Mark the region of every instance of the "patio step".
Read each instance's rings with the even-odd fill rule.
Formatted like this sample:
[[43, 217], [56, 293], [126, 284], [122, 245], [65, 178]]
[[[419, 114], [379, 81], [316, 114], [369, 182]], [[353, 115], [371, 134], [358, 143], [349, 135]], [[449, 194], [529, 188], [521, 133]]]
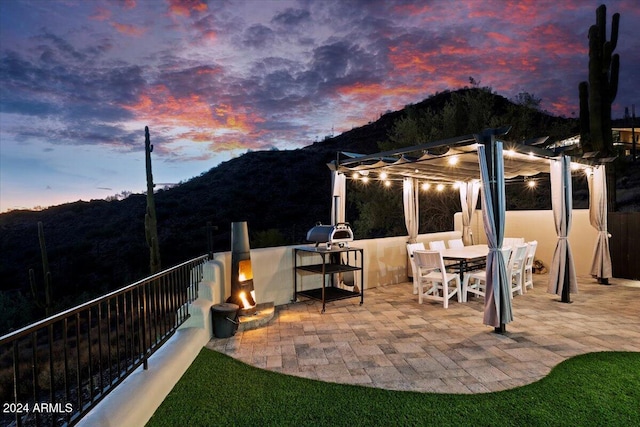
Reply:
[[257, 304], [255, 314], [248, 316], [239, 316], [240, 323], [238, 326], [238, 331], [245, 331], [259, 328], [266, 325], [274, 316], [275, 310], [274, 306], [274, 302], [270, 302], [264, 303]]

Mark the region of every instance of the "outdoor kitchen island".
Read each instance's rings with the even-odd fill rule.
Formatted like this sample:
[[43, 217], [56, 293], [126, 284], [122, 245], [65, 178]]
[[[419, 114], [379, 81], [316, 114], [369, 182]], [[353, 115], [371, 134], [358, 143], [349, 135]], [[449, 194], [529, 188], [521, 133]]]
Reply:
[[[293, 302], [297, 302], [299, 295], [322, 302], [322, 313], [325, 313], [326, 302], [349, 298], [360, 297], [360, 304], [363, 305], [364, 287], [363, 249], [359, 248], [335, 245], [328, 248], [324, 245], [318, 246], [308, 245], [293, 248], [294, 252], [294, 289]], [[303, 289], [302, 278], [310, 275], [321, 276], [321, 286], [310, 289]], [[359, 281], [355, 281], [357, 272], [359, 272]], [[348, 286], [354, 290], [344, 289]], [[346, 277], [352, 274], [352, 278]]]

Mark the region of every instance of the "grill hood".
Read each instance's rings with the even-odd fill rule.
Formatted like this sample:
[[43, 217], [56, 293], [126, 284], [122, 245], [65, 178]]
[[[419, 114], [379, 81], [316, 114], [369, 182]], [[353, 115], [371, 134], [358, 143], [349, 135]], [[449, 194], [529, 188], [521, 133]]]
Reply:
[[316, 248], [321, 243], [327, 244], [326, 245], [329, 250], [334, 243], [342, 247], [348, 247], [348, 243], [354, 240], [352, 229], [348, 223], [339, 223], [335, 225], [323, 225], [319, 223], [307, 232], [307, 240], [316, 244]]

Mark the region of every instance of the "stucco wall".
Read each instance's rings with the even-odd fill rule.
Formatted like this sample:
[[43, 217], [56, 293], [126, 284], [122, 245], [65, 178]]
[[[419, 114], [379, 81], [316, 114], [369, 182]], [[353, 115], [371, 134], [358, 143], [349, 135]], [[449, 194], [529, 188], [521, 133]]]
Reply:
[[[293, 299], [294, 281], [294, 273], [293, 246], [257, 249], [251, 249], [251, 256], [254, 278], [254, 284], [257, 302], [273, 302], [277, 305], [287, 304]], [[407, 236], [401, 236], [388, 238], [359, 240], [352, 242], [350, 246], [364, 249], [364, 289], [408, 281], [407, 274], [407, 253], [406, 248]], [[418, 236], [418, 241], [423, 242], [428, 248], [428, 242], [434, 240], [447, 240], [460, 237], [462, 232], [456, 231], [427, 234]], [[307, 288], [311, 288], [320, 286], [319, 276], [306, 275], [299, 277], [299, 284]], [[220, 263], [225, 271], [230, 271], [231, 252], [215, 253], [215, 260]], [[230, 294], [230, 278], [227, 273], [224, 277], [224, 287], [226, 297]], [[305, 263], [313, 263], [314, 261], [306, 259]], [[319, 255], [316, 262], [321, 262]]]
[[[277, 305], [287, 304], [292, 301], [294, 275], [293, 246], [257, 249], [251, 251], [257, 302], [273, 302]], [[359, 240], [352, 242], [351, 246], [364, 248], [365, 289], [408, 281], [407, 269], [406, 236]], [[523, 237], [525, 241], [538, 240], [537, 258], [541, 260], [546, 266], [550, 265], [557, 240], [552, 211], [510, 211], [506, 213], [505, 237]], [[578, 275], [589, 275], [592, 255], [597, 232], [590, 224], [588, 210], [574, 210], [569, 240], [571, 245]], [[459, 212], [454, 219], [454, 231], [419, 235], [417, 240], [424, 243], [428, 248], [428, 242], [434, 240], [447, 240], [460, 237], [462, 228], [461, 217]], [[477, 211], [472, 222], [472, 231], [476, 243], [487, 243], [482, 222], [482, 213]], [[230, 252], [216, 253], [215, 258], [224, 271], [230, 271]], [[319, 285], [319, 279], [306, 275], [302, 279], [302, 285], [306, 287], [315, 287]], [[224, 281], [224, 295], [228, 297], [230, 290], [230, 279], [227, 274], [222, 274]], [[214, 302], [222, 302], [222, 292], [214, 296]]]

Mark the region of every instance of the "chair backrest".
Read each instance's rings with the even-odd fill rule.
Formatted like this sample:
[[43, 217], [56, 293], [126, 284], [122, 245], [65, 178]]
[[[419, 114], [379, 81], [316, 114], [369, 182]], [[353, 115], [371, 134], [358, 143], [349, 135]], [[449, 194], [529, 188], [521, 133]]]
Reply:
[[444, 250], [446, 249], [445, 244], [443, 240], [438, 240], [440, 241], [433, 241], [429, 242], [429, 247], [431, 251], [437, 251]]
[[516, 272], [522, 269], [524, 260], [526, 253], [527, 249], [527, 245], [517, 245], [512, 251], [510, 259], [509, 258], [508, 272]]
[[511, 253], [511, 247], [503, 247], [501, 251], [505, 264], [505, 266], [508, 266], [509, 261]]
[[440, 252], [436, 250], [428, 251], [414, 251], [414, 259], [417, 266], [419, 270], [421, 275], [431, 272], [441, 272], [444, 277], [445, 269], [444, 262], [442, 256]]
[[413, 257], [413, 252], [416, 250], [425, 250], [425, 248], [424, 243], [420, 243], [411, 243], [407, 244], [407, 249], [409, 257]]
[[418, 273], [416, 265], [414, 258], [414, 251], [419, 250], [425, 250], [424, 244], [422, 243], [410, 243], [408, 244], [407, 245], [407, 250], [409, 258], [410, 258], [411, 276], [415, 279]]
[[453, 240], [448, 240], [448, 246], [450, 249], [463, 248], [464, 246], [463, 240], [461, 239], [451, 239]]
[[528, 243], [528, 246], [525, 258], [525, 266], [528, 267], [532, 267], [538, 242], [534, 240]]

